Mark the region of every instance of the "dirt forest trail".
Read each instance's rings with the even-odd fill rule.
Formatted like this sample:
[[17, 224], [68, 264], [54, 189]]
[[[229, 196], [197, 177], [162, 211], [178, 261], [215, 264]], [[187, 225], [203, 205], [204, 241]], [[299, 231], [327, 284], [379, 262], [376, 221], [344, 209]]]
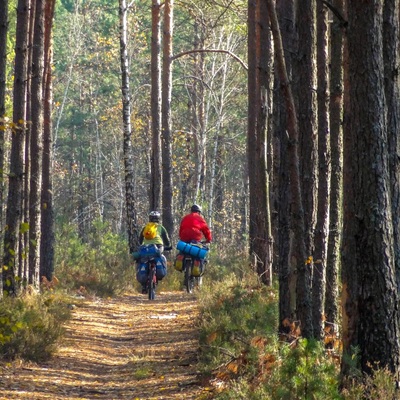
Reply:
[[197, 327], [198, 309], [195, 296], [180, 292], [165, 292], [158, 295], [155, 301], [149, 301], [145, 295], [133, 293], [112, 299], [85, 300], [73, 309], [73, 319], [67, 324], [67, 334], [57, 354], [48, 362], [39, 364], [25, 363], [0, 364], [1, 369], [0, 382], [0, 399], [59, 400], [105, 399], [109, 400], [126, 399], [136, 400], [149, 399], [159, 400], [168, 399], [192, 399], [207, 398], [206, 389], [200, 385], [197, 368], [198, 332]]

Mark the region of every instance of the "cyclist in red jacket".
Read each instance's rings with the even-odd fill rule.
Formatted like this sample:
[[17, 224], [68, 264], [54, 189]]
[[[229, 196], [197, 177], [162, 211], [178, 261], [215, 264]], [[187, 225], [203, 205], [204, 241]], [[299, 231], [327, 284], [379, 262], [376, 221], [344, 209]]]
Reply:
[[180, 225], [179, 234], [180, 240], [189, 243], [193, 241], [200, 242], [203, 236], [204, 236], [207, 242], [211, 242], [212, 238], [211, 232], [205, 220], [201, 215], [202, 210], [200, 206], [195, 203], [191, 208], [191, 213], [183, 217]]

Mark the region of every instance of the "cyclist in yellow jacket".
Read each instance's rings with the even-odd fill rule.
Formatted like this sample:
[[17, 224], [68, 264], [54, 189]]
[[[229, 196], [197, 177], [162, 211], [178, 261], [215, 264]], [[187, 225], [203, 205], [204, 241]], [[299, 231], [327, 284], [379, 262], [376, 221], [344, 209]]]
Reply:
[[[164, 250], [172, 250], [172, 245], [168, 233], [164, 226], [160, 222], [160, 213], [157, 211], [151, 211], [149, 214], [149, 223], [146, 224], [141, 231], [139, 238], [139, 243], [142, 245], [154, 245], [158, 247], [159, 254], [162, 261], [165, 267], [165, 273], [167, 266], [167, 261], [164, 255], [162, 254]], [[147, 293], [146, 284], [142, 283], [142, 292], [143, 294]]]
[[161, 214], [157, 211], [151, 211], [149, 214], [149, 222], [156, 224], [156, 230], [154, 238], [145, 238], [145, 230], [147, 225], [143, 228], [140, 234], [139, 239], [139, 243], [145, 245], [154, 244], [158, 246], [161, 254], [165, 248], [171, 248], [171, 242], [167, 231], [164, 226], [160, 224], [160, 220]]

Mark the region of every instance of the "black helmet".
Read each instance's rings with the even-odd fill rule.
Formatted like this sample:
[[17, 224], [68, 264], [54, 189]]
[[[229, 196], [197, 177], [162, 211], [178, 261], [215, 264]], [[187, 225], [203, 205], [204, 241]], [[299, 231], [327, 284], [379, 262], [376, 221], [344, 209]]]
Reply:
[[151, 211], [149, 214], [149, 221], [152, 222], [159, 222], [160, 220], [160, 213], [157, 211]]
[[196, 212], [200, 214], [202, 213], [202, 209], [199, 205], [195, 204], [193, 206], [192, 204], [191, 211], [192, 212]]

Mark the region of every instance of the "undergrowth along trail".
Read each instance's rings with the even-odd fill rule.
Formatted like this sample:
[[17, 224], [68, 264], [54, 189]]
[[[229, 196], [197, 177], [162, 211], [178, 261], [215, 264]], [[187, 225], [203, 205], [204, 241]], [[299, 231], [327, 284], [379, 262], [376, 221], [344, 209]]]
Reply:
[[156, 300], [150, 302], [144, 294], [129, 294], [113, 299], [103, 299], [85, 300], [79, 303], [73, 312], [73, 319], [67, 324], [67, 334], [58, 353], [48, 362], [40, 364], [16, 362], [9, 364], [1, 363], [0, 388], [0, 399], [58, 400], [105, 399], [109, 400], [118, 399], [158, 399], [197, 399], [204, 393], [198, 378], [197, 364], [198, 334], [197, 326], [198, 310], [195, 297], [182, 292], [167, 292], [158, 294]]

